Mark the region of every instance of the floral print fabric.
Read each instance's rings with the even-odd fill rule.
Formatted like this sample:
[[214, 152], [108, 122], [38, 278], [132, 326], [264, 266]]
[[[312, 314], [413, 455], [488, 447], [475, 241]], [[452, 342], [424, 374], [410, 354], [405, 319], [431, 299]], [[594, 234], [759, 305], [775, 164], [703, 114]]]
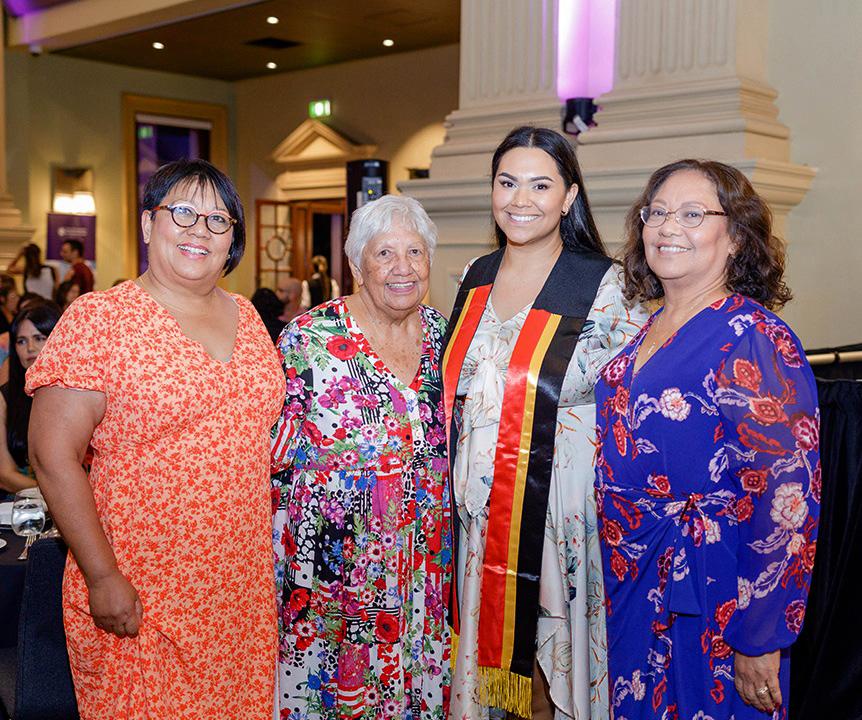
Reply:
[[445, 318], [431, 308], [420, 306], [424, 338], [419, 371], [409, 387], [390, 373], [353, 320], [343, 299], [336, 299], [300, 316], [285, 329], [278, 342], [288, 386], [283, 413], [272, 432], [274, 539], [280, 635], [278, 689], [281, 717], [295, 720], [334, 718], [442, 720], [447, 714], [450, 671], [449, 636], [444, 614], [451, 573], [451, 538], [440, 367]]
[[[557, 718], [608, 718], [604, 597], [593, 486], [595, 408], [592, 390], [601, 367], [628, 343], [648, 317], [640, 306], [630, 307], [622, 296], [622, 272], [615, 265], [604, 276], [574, 352], [561, 390], [542, 562], [537, 635], [537, 659], [549, 683]], [[525, 308], [505, 322], [499, 320], [489, 300], [465, 358], [457, 390], [456, 413], [460, 413], [461, 422], [453, 481], [456, 507], [461, 524], [458, 573], [461, 596], [461, 627], [452, 693], [452, 719], [480, 720], [490, 715], [476, 700], [479, 598], [495, 454], [506, 374], [511, 355], [530, 307]]]
[[269, 429], [278, 416], [285, 387], [276, 352], [254, 308], [244, 297], [233, 295], [239, 313], [237, 335], [229, 363], [213, 359], [200, 344], [184, 335], [175, 319], [136, 283], [128, 281], [108, 291], [89, 293], [76, 300], [63, 315], [27, 376], [28, 393], [48, 385], [104, 393], [106, 413], [91, 437], [94, 453], [90, 475], [97, 511], [121, 572], [134, 584], [143, 604], [143, 620], [137, 638], [120, 638], [96, 628], [89, 613], [87, 586], [73, 556], [69, 556], [63, 586], [64, 621], [79, 710], [83, 720], [195, 720], [218, 717], [265, 720], [272, 717], [276, 628], [272, 574], [268, 493]]
[[[815, 383], [797, 339], [779, 318], [751, 300], [735, 294], [707, 308], [690, 320], [633, 375], [633, 364], [648, 325], [629, 347], [604, 368], [597, 389], [599, 456], [597, 478], [607, 606], [612, 710], [617, 720], [673, 718], [688, 720], [764, 718], [763, 714], [744, 703], [734, 688], [734, 650], [753, 657], [788, 647], [800, 632], [814, 558], [820, 497], [819, 416]], [[780, 681], [784, 703], [774, 717], [786, 718], [790, 664], [782, 653]]]

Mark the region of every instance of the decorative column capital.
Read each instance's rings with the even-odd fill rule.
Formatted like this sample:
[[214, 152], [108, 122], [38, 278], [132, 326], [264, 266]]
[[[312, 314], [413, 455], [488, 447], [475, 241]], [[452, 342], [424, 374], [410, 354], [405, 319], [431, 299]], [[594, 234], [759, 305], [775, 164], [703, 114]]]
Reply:
[[774, 210], [777, 228], [781, 228], [787, 213], [804, 197], [816, 171], [790, 162], [790, 130], [778, 120], [777, 93], [766, 81], [767, 54], [768, 0], [619, 0], [614, 89], [597, 99], [596, 125], [580, 135], [578, 153], [600, 230], [611, 246], [622, 234], [622, 214], [644, 186], [652, 170], [683, 157], [710, 158], [733, 165], [745, 173]]

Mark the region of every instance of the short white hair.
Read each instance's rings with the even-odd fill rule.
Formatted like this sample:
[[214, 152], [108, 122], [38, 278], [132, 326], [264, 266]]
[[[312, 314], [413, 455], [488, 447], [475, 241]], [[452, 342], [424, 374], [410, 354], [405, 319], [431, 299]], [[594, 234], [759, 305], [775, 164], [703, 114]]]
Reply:
[[413, 198], [403, 195], [384, 195], [378, 199], [370, 202], [359, 208], [352, 214], [349, 231], [344, 250], [349, 260], [355, 267], [360, 268], [362, 256], [366, 246], [377, 235], [391, 231], [393, 227], [397, 225], [414, 232], [422, 238], [426, 245], [430, 262], [433, 258], [438, 238], [436, 225], [428, 216], [421, 204]]

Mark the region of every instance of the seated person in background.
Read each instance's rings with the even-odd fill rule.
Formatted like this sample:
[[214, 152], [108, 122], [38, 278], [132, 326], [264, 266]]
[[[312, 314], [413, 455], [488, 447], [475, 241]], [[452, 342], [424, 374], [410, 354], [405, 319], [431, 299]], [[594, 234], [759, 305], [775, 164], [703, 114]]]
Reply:
[[91, 270], [84, 260], [84, 249], [83, 245], [79, 240], [65, 240], [61, 247], [60, 253], [63, 260], [71, 265], [71, 267], [63, 280], [67, 281], [71, 281], [78, 285], [81, 294], [90, 293], [94, 288], [94, 278]]
[[311, 308], [328, 301], [341, 295], [338, 283], [329, 276], [327, 258], [321, 255], [315, 255], [311, 261], [313, 273], [309, 280], [302, 282], [302, 305], [307, 308]]
[[277, 283], [276, 294], [280, 302], [283, 303], [283, 310], [279, 318], [283, 323], [287, 323], [308, 309], [302, 303], [302, 285], [301, 281], [293, 277], [289, 276]]
[[45, 298], [36, 293], [28, 291], [22, 294], [19, 301], [17, 310], [19, 314], [29, 307], [44, 303], [45, 301], [53, 302], [52, 298]]
[[68, 308], [71, 303], [82, 294], [80, 286], [74, 281], [68, 280], [60, 283], [55, 294], [55, 303], [64, 311]]
[[2, 426], [0, 433], [0, 489], [11, 493], [36, 485], [35, 477], [30, 468], [28, 457], [28, 428], [32, 399], [24, 393], [25, 372], [33, 363], [61, 315], [61, 311], [53, 302], [45, 301], [25, 309], [15, 318], [10, 333], [13, 350], [9, 358], [8, 382], [0, 385], [0, 422]]
[[284, 306], [279, 300], [275, 292], [269, 288], [258, 288], [253, 294], [250, 299], [252, 304], [255, 308], [260, 316], [274, 344], [284, 327], [285, 323], [280, 320], [280, 315]]
[[32, 242], [23, 246], [17, 255], [7, 267], [7, 272], [17, 274], [23, 274], [23, 285], [26, 293], [35, 293], [48, 301], [52, 298], [58, 282], [58, 276], [55, 268], [42, 262], [41, 248]]

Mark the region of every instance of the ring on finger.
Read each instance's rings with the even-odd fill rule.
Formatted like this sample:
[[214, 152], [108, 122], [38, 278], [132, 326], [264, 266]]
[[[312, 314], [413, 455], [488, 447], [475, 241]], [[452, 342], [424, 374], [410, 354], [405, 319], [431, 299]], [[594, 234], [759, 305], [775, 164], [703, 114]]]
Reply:
[[763, 698], [770, 693], [770, 689], [768, 685], [762, 687], [757, 690], [756, 691], [756, 695], [761, 698]]

